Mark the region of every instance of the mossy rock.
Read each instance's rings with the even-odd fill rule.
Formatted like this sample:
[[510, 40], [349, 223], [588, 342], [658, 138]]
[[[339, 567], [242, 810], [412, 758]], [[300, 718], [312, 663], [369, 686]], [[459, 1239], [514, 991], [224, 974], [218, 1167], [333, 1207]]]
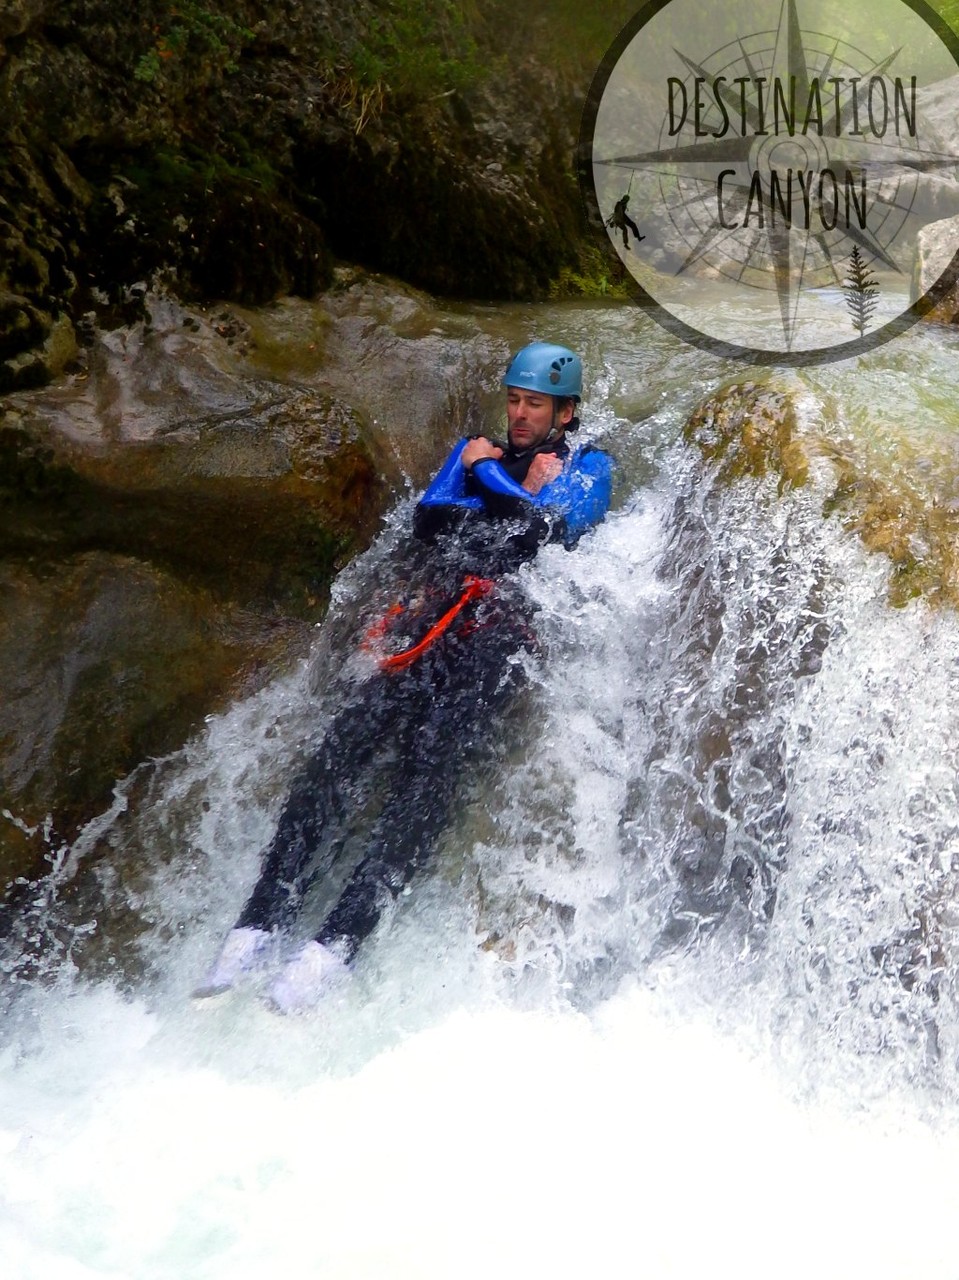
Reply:
[[746, 476], [761, 477], [771, 472], [779, 477], [779, 490], [805, 485], [808, 479], [811, 453], [811, 442], [800, 435], [792, 397], [789, 393], [767, 385], [748, 382], [730, 386], [713, 395], [693, 413], [684, 428], [684, 439], [699, 448], [705, 460], [719, 463], [719, 478], [727, 483]]
[[[0, 294], [0, 367], [11, 357], [27, 349], [39, 346], [48, 336], [52, 327], [52, 318], [37, 308], [26, 296], [3, 289]], [[0, 391], [19, 389], [12, 385], [12, 377], [7, 381], [0, 372]]]
[[959, 607], [959, 514], [931, 504], [911, 483], [904, 472], [893, 481], [881, 481], [870, 474], [863, 463], [836, 449], [831, 455], [839, 480], [824, 507], [824, 515], [838, 515], [847, 530], [857, 535], [868, 550], [887, 556], [892, 565], [887, 598], [894, 607], [902, 607], [919, 597], [941, 604]]
[[786, 390], [747, 381], [725, 387], [708, 398], [691, 416], [684, 427], [684, 440], [698, 448], [705, 461], [717, 465], [716, 479], [723, 484], [770, 475], [777, 478], [778, 493], [808, 484], [814, 460], [822, 460], [824, 467], [820, 474], [826, 491], [822, 507], [824, 518], [838, 518], [846, 531], [855, 534], [869, 551], [885, 555], [892, 565], [887, 594], [890, 605], [900, 608], [918, 597], [959, 607], [959, 512], [933, 504], [909, 479], [906, 467], [893, 478], [879, 478], [871, 471], [868, 459], [857, 455], [847, 441], [840, 447], [819, 433], [801, 429], [792, 395]]
[[263, 304], [287, 293], [311, 298], [332, 281], [332, 260], [322, 230], [281, 194], [269, 169], [248, 173], [225, 163], [220, 156], [187, 149], [183, 152], [153, 151], [101, 158], [99, 162], [110, 166], [99, 182], [99, 193], [90, 215], [86, 247], [94, 275], [111, 282], [114, 291], [174, 268], [185, 296], [216, 298], [253, 305]]

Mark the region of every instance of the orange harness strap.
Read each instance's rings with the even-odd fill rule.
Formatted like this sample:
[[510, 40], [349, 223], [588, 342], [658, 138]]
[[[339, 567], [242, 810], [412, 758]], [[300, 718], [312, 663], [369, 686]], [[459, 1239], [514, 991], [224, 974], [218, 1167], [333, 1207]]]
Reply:
[[[413, 646], [399, 653], [380, 658], [378, 663], [382, 669], [394, 671], [401, 670], [411, 665], [446, 632], [465, 606], [471, 601], [489, 593], [494, 587], [493, 580], [467, 575], [464, 579], [464, 589], [459, 599], [426, 633], [422, 640]], [[401, 611], [401, 606], [393, 606], [381, 623], [371, 628], [371, 632], [383, 634], [389, 618]]]

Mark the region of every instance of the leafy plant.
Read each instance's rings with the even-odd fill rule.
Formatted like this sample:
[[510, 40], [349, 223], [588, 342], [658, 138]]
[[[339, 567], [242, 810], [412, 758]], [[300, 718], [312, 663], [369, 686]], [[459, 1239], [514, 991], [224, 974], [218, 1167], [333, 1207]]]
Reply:
[[548, 295], [553, 299], [586, 298], [622, 301], [630, 297], [625, 282], [624, 273], [610, 274], [609, 262], [591, 243], [582, 249], [576, 266], [563, 266], [551, 285]]
[[878, 302], [879, 288], [877, 279], [869, 270], [863, 259], [858, 246], [854, 246], [849, 265], [849, 273], [844, 283], [843, 288], [854, 328], [859, 332], [860, 336], [864, 335]]

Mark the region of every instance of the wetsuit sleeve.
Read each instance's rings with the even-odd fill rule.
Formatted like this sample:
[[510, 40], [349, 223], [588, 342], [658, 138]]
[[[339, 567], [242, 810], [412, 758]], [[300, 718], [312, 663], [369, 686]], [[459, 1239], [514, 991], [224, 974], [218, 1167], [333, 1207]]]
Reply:
[[610, 506], [612, 487], [612, 461], [607, 453], [587, 446], [577, 452], [559, 477], [533, 496], [511, 478], [499, 464], [492, 460], [483, 460], [472, 468], [473, 488], [481, 494], [485, 508], [495, 515], [507, 517], [537, 516], [530, 525], [529, 538], [537, 544], [547, 540], [562, 541], [565, 546], [572, 547], [581, 536], [604, 518]]
[[467, 472], [461, 463], [461, 456], [470, 439], [465, 437], [455, 446], [418, 503], [414, 518], [414, 531], [418, 537], [428, 540], [437, 534], [449, 530], [451, 520], [455, 521], [456, 513], [469, 508], [484, 510], [495, 517], [506, 518], [521, 517], [531, 512], [534, 505], [531, 495], [516, 482], [495, 459], [481, 459]]
[[449, 532], [462, 508], [471, 505], [480, 505], [475, 499], [470, 500], [465, 493], [464, 470], [460, 463], [460, 457], [468, 442], [468, 438], [463, 438], [456, 444], [419, 501], [414, 513], [413, 530], [415, 536], [429, 542], [439, 534]]
[[481, 498], [485, 509], [493, 515], [508, 518], [521, 516], [529, 511], [531, 507], [537, 505], [533, 496], [512, 478], [495, 459], [480, 459], [470, 469], [471, 490]]
[[460, 464], [460, 458], [468, 442], [468, 438], [463, 438], [454, 447], [421, 498], [420, 505], [435, 505], [455, 501], [463, 496], [464, 491], [462, 479], [463, 469]]
[[520, 516], [528, 512], [535, 503], [531, 495], [507, 473], [495, 459], [479, 459], [467, 473], [459, 460], [470, 439], [466, 438], [458, 442], [426, 490], [418, 505], [417, 514], [426, 513], [429, 509], [451, 505], [481, 507], [492, 515], [506, 518]]
[[469, 439], [462, 439], [454, 448], [417, 505], [414, 521], [414, 531], [418, 537], [429, 540], [437, 534], [448, 531], [458, 512], [470, 507], [482, 509], [493, 516], [506, 519], [529, 519], [529, 527], [524, 537], [531, 553], [545, 541], [561, 541], [569, 548], [589, 529], [602, 520], [610, 505], [612, 481], [612, 461], [605, 452], [587, 446], [574, 454], [558, 478], [532, 496], [495, 459], [480, 459], [469, 471], [469, 481], [460, 460]]
[[571, 464], [558, 479], [542, 489], [535, 500], [537, 505], [544, 506], [560, 518], [561, 527], [555, 532], [567, 547], [571, 547], [587, 531], [603, 520], [609, 508], [612, 492], [612, 459], [601, 450], [587, 447], [575, 455]]

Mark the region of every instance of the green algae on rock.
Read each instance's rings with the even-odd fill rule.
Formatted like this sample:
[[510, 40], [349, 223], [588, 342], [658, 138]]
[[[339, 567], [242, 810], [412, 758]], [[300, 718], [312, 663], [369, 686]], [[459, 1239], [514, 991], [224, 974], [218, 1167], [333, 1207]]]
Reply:
[[901, 607], [918, 597], [959, 608], [959, 512], [930, 500], [910, 479], [908, 458], [903, 456], [899, 467], [880, 476], [849, 438], [837, 443], [819, 429], [801, 425], [794, 392], [769, 384], [747, 382], [728, 385], [710, 397], [688, 418], [683, 437], [700, 451], [705, 461], [714, 465], [719, 482], [728, 483], [770, 475], [777, 478], [779, 495], [809, 483], [814, 460], [822, 460], [824, 467], [817, 470], [817, 489], [823, 492], [822, 511], [824, 518], [835, 518], [870, 551], [883, 554], [892, 563], [886, 598], [893, 607]]

